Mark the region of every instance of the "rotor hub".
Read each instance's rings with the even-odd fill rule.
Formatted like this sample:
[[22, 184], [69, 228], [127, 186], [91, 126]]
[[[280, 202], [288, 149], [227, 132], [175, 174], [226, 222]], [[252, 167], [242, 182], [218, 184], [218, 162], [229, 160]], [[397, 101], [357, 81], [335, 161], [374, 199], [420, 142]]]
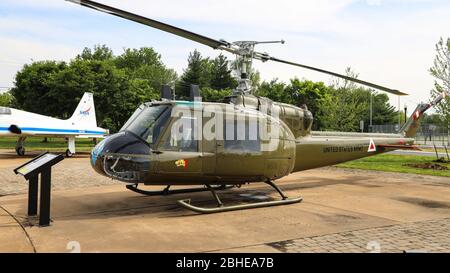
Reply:
[[252, 93], [252, 86], [251, 77], [253, 60], [258, 59], [264, 62], [269, 60], [270, 56], [266, 53], [259, 53], [255, 52], [255, 45], [260, 44], [275, 43], [279, 43], [284, 44], [284, 39], [279, 41], [236, 41], [230, 44], [232, 51], [236, 56], [235, 65], [235, 69], [238, 82], [238, 86], [235, 91], [235, 93]]

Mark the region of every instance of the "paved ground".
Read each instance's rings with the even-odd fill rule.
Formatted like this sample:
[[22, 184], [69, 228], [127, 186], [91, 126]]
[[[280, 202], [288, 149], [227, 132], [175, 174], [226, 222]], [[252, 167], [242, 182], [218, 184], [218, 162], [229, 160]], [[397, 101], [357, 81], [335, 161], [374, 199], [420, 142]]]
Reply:
[[[13, 174], [11, 169], [28, 159], [18, 158], [11, 154], [2, 154], [0, 158], [0, 194], [7, 196], [0, 197], [0, 252], [68, 252], [79, 248], [83, 252], [292, 252], [368, 252], [372, 251], [391, 252], [400, 252], [404, 250], [436, 252], [450, 252], [450, 178], [330, 168], [326, 168], [296, 173], [277, 182], [289, 196], [304, 196], [304, 202], [288, 206], [265, 208], [208, 215], [199, 215], [181, 208], [175, 202], [179, 199], [192, 198], [193, 203], [205, 206], [215, 206], [208, 192], [167, 196], [144, 196], [125, 190], [123, 185], [95, 174], [91, 169], [86, 155], [65, 160], [54, 169], [54, 188], [52, 194], [52, 225], [44, 229], [34, 225], [36, 219], [28, 219], [26, 215], [26, 183], [23, 178]], [[261, 184], [253, 184], [219, 193], [226, 204], [246, 203], [261, 199], [274, 199], [279, 197], [273, 190]]]
[[268, 245], [282, 252], [294, 253], [301, 252], [313, 253], [316, 252], [328, 252], [332, 253], [349, 252], [353, 252], [357, 253], [364, 252], [378, 253], [385, 252], [450, 252], [450, 218], [441, 219], [408, 223], [376, 228], [371, 228], [353, 231], [338, 233], [324, 235], [270, 243]]
[[[95, 171], [89, 167], [89, 154], [85, 153], [76, 155], [75, 157], [63, 160], [53, 172], [53, 190], [59, 190], [106, 185], [112, 185], [117, 184], [110, 179], [96, 175]], [[28, 190], [28, 185], [23, 178], [15, 174], [13, 170], [20, 165], [38, 155], [40, 152], [30, 152], [24, 157], [18, 157], [13, 150], [0, 150], [0, 196], [13, 194], [24, 193]]]

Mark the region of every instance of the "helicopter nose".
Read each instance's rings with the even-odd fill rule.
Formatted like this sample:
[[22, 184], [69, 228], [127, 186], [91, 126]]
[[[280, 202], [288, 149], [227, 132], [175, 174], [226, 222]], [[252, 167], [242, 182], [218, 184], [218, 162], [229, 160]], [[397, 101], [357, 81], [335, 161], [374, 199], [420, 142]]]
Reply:
[[103, 175], [126, 182], [137, 182], [142, 175], [149, 170], [150, 161], [149, 161], [148, 157], [150, 153], [150, 147], [146, 142], [132, 133], [125, 131], [107, 137], [95, 146], [91, 153], [91, 165], [95, 171]]
[[103, 168], [102, 162], [104, 157], [103, 149], [106, 142], [107, 142], [107, 138], [105, 138], [95, 146], [91, 152], [90, 161], [92, 168], [97, 172], [103, 175], [105, 175]]

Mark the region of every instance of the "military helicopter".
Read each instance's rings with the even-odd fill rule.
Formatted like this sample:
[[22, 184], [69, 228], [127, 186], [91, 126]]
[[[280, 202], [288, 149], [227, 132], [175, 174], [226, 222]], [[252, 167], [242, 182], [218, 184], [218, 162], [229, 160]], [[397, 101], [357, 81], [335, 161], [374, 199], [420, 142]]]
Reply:
[[[266, 98], [253, 95], [249, 74], [253, 60], [278, 62], [324, 73], [396, 95], [407, 95], [400, 91], [329, 71], [277, 58], [254, 50], [256, 45], [267, 43], [284, 43], [284, 41], [239, 41], [231, 43], [223, 40], [217, 40], [151, 19], [89, 0], [66, 0], [87, 7], [152, 27], [236, 55], [238, 86], [232, 95], [221, 103], [201, 102], [198, 87], [191, 87], [191, 101], [180, 101], [172, 99], [170, 87], [166, 86], [162, 89], [161, 100], [143, 103], [128, 120], [119, 132], [108, 137], [99, 143], [91, 152], [91, 165], [99, 174], [127, 183], [127, 189], [146, 195], [163, 195], [210, 190], [217, 203], [217, 207], [201, 207], [191, 204], [190, 199], [177, 201], [181, 206], [199, 213], [208, 213], [291, 204], [301, 202], [302, 197], [288, 198], [273, 181], [295, 172], [326, 166], [400, 149], [416, 149], [413, 138], [425, 111], [440, 102], [448, 93], [443, 93], [432, 102], [419, 104], [409, 119], [397, 134], [322, 132], [311, 131], [313, 116], [307, 108], [276, 102]], [[224, 206], [216, 191], [254, 182], [263, 182], [274, 188], [281, 195], [281, 200]], [[138, 188], [138, 184], [167, 186], [163, 191], [149, 191]], [[171, 186], [204, 184], [204, 188], [194, 188], [170, 190]]]

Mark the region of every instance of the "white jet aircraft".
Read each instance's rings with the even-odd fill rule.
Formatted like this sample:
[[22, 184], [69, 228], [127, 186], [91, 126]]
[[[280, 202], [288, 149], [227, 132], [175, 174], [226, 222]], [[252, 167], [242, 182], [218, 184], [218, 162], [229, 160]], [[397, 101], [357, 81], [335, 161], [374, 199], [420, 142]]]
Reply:
[[63, 120], [33, 113], [6, 107], [0, 107], [0, 137], [5, 136], [19, 136], [16, 146], [16, 153], [21, 156], [25, 154], [24, 141], [29, 136], [54, 137], [63, 137], [68, 139], [68, 148], [66, 151], [66, 156], [69, 157], [75, 154], [75, 138], [103, 138], [109, 134], [109, 130], [97, 127], [93, 95], [92, 93], [84, 93], [82, 98], [71, 118]]

